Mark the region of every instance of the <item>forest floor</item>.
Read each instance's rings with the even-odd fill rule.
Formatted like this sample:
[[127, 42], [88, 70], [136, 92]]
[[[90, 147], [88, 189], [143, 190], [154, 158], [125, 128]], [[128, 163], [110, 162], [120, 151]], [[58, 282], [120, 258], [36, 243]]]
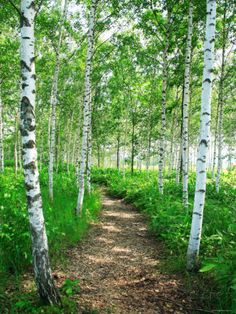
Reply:
[[103, 199], [103, 208], [99, 220], [92, 225], [86, 238], [68, 252], [69, 261], [63, 271], [57, 271], [57, 284], [66, 277], [79, 278], [80, 282], [81, 292], [73, 297], [79, 305], [79, 313], [121, 313], [128, 314], [143, 313], [147, 314], [156, 313], [195, 313], [204, 312], [196, 308], [194, 291], [190, 292], [186, 287], [182, 274], [171, 274], [163, 270], [163, 261], [166, 253], [162, 244], [158, 243], [148, 231], [146, 218], [130, 205], [125, 204], [122, 200], [114, 199], [104, 194]]

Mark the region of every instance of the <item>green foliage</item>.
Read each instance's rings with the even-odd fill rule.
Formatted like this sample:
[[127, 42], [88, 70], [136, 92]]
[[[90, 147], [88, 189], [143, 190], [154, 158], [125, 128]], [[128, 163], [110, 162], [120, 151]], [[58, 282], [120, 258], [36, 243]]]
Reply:
[[79, 293], [80, 292], [79, 279], [66, 279], [63, 284], [62, 287], [62, 291], [65, 295], [69, 297]]
[[[188, 239], [190, 231], [195, 182], [195, 174], [190, 174], [189, 185], [189, 208], [187, 211], [182, 205], [182, 185], [175, 185], [175, 177], [174, 173], [165, 176], [165, 192], [163, 196], [158, 193], [157, 182], [157, 173], [152, 171], [146, 172], [136, 172], [132, 175], [128, 172], [124, 176], [116, 170], [112, 169], [93, 169], [93, 178], [94, 182], [105, 184], [112, 195], [124, 198], [125, 201], [133, 204], [144, 212], [149, 218], [151, 229], [158, 239], [164, 240], [170, 255], [170, 261], [177, 260], [183, 269], [185, 263], [183, 263], [187, 249]], [[220, 192], [216, 194], [214, 183], [209, 175], [207, 186], [207, 192], [201, 248], [201, 259], [203, 262], [203, 266], [200, 271], [204, 273], [211, 271], [213, 276], [221, 290], [213, 292], [214, 303], [217, 300], [220, 309], [230, 309], [236, 306], [236, 239], [236, 219], [235, 215], [236, 205], [236, 191], [233, 185], [236, 174], [236, 170], [223, 173]]]
[[5, 311], [2, 313], [10, 313], [15, 314], [22, 313], [27, 314], [25, 313], [32, 314], [36, 313], [53, 314], [66, 314], [70, 313], [73, 314], [78, 313], [76, 302], [71, 300], [67, 297], [62, 296], [62, 306], [53, 305], [47, 306], [43, 305], [39, 303], [38, 304], [37, 298], [38, 299], [36, 295], [26, 294], [24, 295], [20, 295], [18, 296], [22, 298], [21, 301], [18, 301], [11, 305], [10, 306], [10, 310], [5, 312]]
[[[48, 185], [47, 187], [48, 177], [46, 169], [41, 172], [40, 180], [42, 191], [44, 215], [49, 244], [51, 258], [53, 262], [58, 260], [61, 256], [61, 249], [79, 241], [87, 229], [90, 221], [94, 220], [101, 206], [99, 193], [94, 190], [90, 196], [85, 196], [82, 215], [79, 218], [75, 216], [75, 209], [77, 198], [77, 193], [76, 180], [74, 175], [63, 172], [55, 173], [54, 182], [55, 195], [54, 204], [50, 203], [48, 195]], [[0, 272], [4, 274], [9, 273], [19, 273], [31, 264], [31, 244], [24, 186], [23, 176], [20, 172], [17, 176], [11, 168], [6, 168], [5, 174], [0, 174]]]

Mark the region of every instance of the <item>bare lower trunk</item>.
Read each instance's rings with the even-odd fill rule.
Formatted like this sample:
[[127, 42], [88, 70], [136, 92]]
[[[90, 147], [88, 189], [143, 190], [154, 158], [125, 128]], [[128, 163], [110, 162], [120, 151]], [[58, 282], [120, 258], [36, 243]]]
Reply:
[[197, 170], [196, 185], [191, 230], [187, 254], [187, 269], [192, 270], [196, 268], [198, 263], [198, 258], [201, 238], [203, 217], [206, 189], [206, 158], [209, 144], [210, 136], [211, 99], [212, 79], [214, 52], [215, 31], [216, 15], [216, 0], [207, 0], [206, 28], [204, 48], [204, 65], [202, 86], [201, 109], [201, 122], [197, 161]]
[[49, 262], [47, 237], [45, 227], [42, 205], [42, 200], [39, 182], [39, 177], [37, 159], [36, 139], [35, 108], [35, 64], [34, 41], [34, 26], [35, 10], [34, 1], [30, 0], [21, 0], [21, 10], [22, 14], [21, 21], [21, 70], [22, 82], [21, 105], [21, 128], [23, 152], [23, 162], [27, 200], [31, 234], [33, 254], [33, 262], [35, 279], [39, 295], [43, 301], [50, 304], [59, 303], [60, 299], [54, 285]]

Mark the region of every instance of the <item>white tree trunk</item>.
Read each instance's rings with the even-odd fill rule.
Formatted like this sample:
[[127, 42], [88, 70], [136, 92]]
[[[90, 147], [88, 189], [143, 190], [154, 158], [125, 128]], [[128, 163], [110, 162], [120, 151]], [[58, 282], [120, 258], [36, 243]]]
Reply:
[[219, 117], [219, 101], [218, 101], [216, 117], [215, 128], [214, 147], [213, 145], [213, 154], [212, 171], [212, 177], [214, 181], [215, 179], [215, 173], [216, 159], [217, 155], [216, 157], [217, 150], [218, 134]]
[[89, 124], [88, 131], [87, 146], [88, 151], [87, 158], [87, 185], [88, 193], [91, 194], [91, 168], [92, 150], [92, 102], [90, 98], [89, 111]]
[[181, 151], [182, 143], [180, 143], [179, 146], [179, 151], [177, 148], [177, 152], [178, 156], [176, 160], [176, 184], [179, 184], [180, 183], [180, 179], [181, 169], [182, 171], [181, 166], [181, 156], [182, 152]]
[[0, 91], [0, 172], [4, 172], [4, 155], [3, 138], [3, 108], [1, 94], [1, 89]]
[[85, 80], [84, 103], [83, 125], [82, 138], [81, 160], [80, 161], [79, 185], [79, 190], [76, 211], [77, 215], [79, 215], [82, 209], [83, 202], [84, 196], [84, 179], [86, 166], [86, 162], [88, 154], [88, 144], [87, 146], [89, 128], [90, 124], [90, 112], [91, 90], [91, 84], [90, 79], [91, 81], [92, 60], [94, 48], [94, 30], [95, 24], [96, 6], [97, 0], [92, 0], [90, 12], [89, 28], [88, 35], [88, 44], [86, 61]]
[[219, 115], [218, 134], [218, 138], [217, 136], [218, 142], [218, 161], [217, 166], [216, 187], [216, 191], [218, 194], [219, 190], [219, 184], [222, 166], [222, 159], [223, 139], [222, 133], [223, 129], [223, 117], [224, 97], [224, 89], [225, 69], [225, 59], [226, 39], [226, 10], [227, 4], [226, 0], [225, 0], [224, 11], [223, 23], [222, 38], [223, 43], [222, 52], [221, 71], [220, 75], [219, 90], [219, 100], [218, 98], [219, 106]]
[[34, 39], [34, 28], [35, 10], [34, 1], [30, 0], [22, 0], [21, 3], [21, 64], [22, 89], [21, 94], [21, 128], [23, 152], [23, 162], [25, 181], [28, 209], [31, 233], [33, 254], [33, 262], [35, 278], [39, 294], [42, 300], [50, 304], [59, 303], [60, 299], [53, 282], [49, 261], [47, 238], [42, 207], [42, 201], [39, 181], [39, 177], [37, 161], [35, 111], [35, 98], [36, 94], [35, 87], [35, 62]]
[[78, 125], [76, 141], [76, 177], [77, 185], [79, 188], [79, 177], [80, 161], [80, 154], [81, 138], [81, 110], [80, 108], [78, 120]]
[[160, 136], [159, 155], [159, 159], [158, 163], [159, 167], [158, 172], [158, 188], [160, 193], [163, 194], [164, 189], [163, 178], [164, 159], [165, 157], [165, 144], [166, 124], [166, 99], [167, 79], [167, 58], [168, 44], [167, 44], [164, 50], [163, 57], [163, 71], [162, 92], [162, 101], [161, 122], [161, 132]]
[[14, 151], [14, 157], [15, 169], [15, 173], [19, 172], [18, 171], [18, 144], [17, 146], [18, 142], [18, 116], [17, 118], [18, 113], [15, 118], [15, 136]]
[[203, 212], [205, 200], [206, 188], [206, 158], [209, 144], [210, 136], [211, 99], [212, 78], [214, 55], [215, 28], [216, 20], [216, 0], [207, 0], [206, 25], [204, 49], [204, 65], [202, 86], [201, 109], [201, 121], [199, 143], [198, 147], [196, 187], [195, 192], [194, 204], [190, 237], [187, 254], [187, 270], [194, 270], [197, 266], [202, 230]]
[[20, 136], [18, 136], [18, 144], [17, 142], [18, 155], [19, 159], [18, 157], [19, 164], [19, 168], [21, 171], [22, 167], [22, 149], [21, 145]]
[[183, 177], [183, 203], [184, 207], [188, 207], [188, 176], [189, 160], [188, 151], [189, 153], [188, 146], [188, 129], [189, 107], [189, 103], [190, 81], [190, 72], [191, 54], [192, 40], [193, 22], [192, 24], [193, 16], [193, 9], [192, 0], [190, 0], [189, 5], [188, 29], [187, 45], [186, 49], [185, 64], [184, 88], [183, 103], [183, 119], [182, 124], [183, 122], [182, 131], [182, 145]]
[[51, 114], [51, 125], [50, 138], [49, 159], [49, 196], [51, 201], [53, 201], [53, 174], [54, 162], [55, 148], [56, 126], [56, 108], [58, 100], [58, 80], [60, 68], [60, 64], [61, 58], [60, 52], [62, 43], [63, 31], [63, 25], [65, 21], [67, 13], [67, 0], [65, 0], [63, 13], [59, 27], [59, 37], [58, 44], [56, 50], [56, 63], [52, 86], [51, 96], [50, 103], [52, 111]]

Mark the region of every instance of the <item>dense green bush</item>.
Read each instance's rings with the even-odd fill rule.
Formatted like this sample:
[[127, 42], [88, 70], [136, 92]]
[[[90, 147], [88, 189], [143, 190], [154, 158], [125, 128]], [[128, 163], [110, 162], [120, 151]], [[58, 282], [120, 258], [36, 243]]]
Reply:
[[[127, 171], [125, 176], [114, 169], [93, 169], [93, 178], [94, 182], [105, 184], [112, 195], [124, 198], [128, 202], [133, 204], [148, 215], [151, 229], [157, 237], [164, 240], [171, 254], [177, 257], [173, 259], [181, 263], [183, 268], [183, 263], [187, 249], [188, 239], [190, 231], [193, 203], [195, 183], [195, 174], [190, 174], [189, 185], [189, 208], [187, 211], [182, 205], [182, 189], [181, 184], [177, 185], [175, 182], [175, 173], [165, 176], [165, 187], [164, 196], [158, 193], [156, 172], [151, 171], [135, 172], [133, 175]], [[236, 193], [235, 184], [236, 170], [222, 174], [220, 192], [216, 194], [214, 184], [209, 173], [207, 184], [207, 191], [201, 247], [201, 259], [203, 263], [202, 272], [210, 271], [221, 287], [220, 291], [217, 291], [215, 298], [218, 299], [220, 308], [236, 310], [234, 302], [236, 302]]]

